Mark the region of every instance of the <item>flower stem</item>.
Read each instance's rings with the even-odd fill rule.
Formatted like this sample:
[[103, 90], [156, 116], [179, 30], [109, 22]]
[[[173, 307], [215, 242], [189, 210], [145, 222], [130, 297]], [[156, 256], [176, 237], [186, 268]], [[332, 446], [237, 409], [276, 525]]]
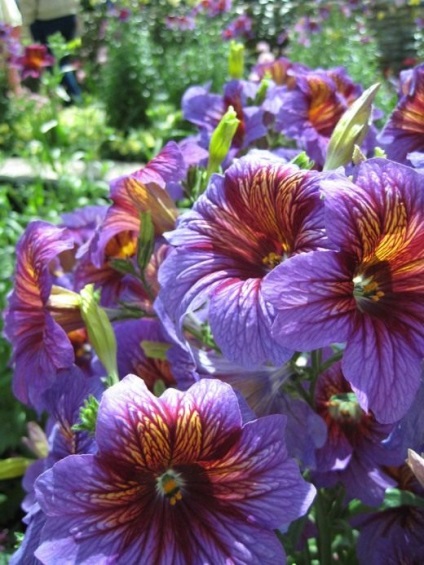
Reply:
[[329, 516], [328, 501], [323, 490], [318, 490], [315, 505], [315, 517], [318, 530], [318, 536], [317, 540], [318, 544], [318, 549], [320, 560], [320, 565], [331, 565], [332, 561], [332, 556], [331, 545], [332, 539], [331, 524]]

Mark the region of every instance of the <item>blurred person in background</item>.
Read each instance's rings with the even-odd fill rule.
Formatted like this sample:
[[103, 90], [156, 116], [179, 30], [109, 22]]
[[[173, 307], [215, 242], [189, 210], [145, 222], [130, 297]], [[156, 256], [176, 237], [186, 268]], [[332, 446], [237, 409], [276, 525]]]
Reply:
[[[66, 42], [72, 41], [77, 35], [77, 15], [80, 5], [79, 0], [20, 0], [19, 4], [22, 15], [23, 25], [29, 27], [30, 33], [33, 40], [48, 47], [48, 41], [49, 37], [59, 32]], [[69, 67], [70, 63], [69, 58], [65, 57], [60, 61], [60, 65], [64, 73], [63, 80], [63, 85], [67, 92], [73, 102], [81, 102], [81, 89], [77, 81], [74, 71]]]
[[[15, 0], [0, 0], [0, 24], [5, 24], [10, 31], [11, 40], [17, 43], [20, 41], [20, 37], [22, 24], [22, 17]], [[8, 87], [17, 95], [21, 89], [19, 70], [11, 64], [6, 59]], [[11, 53], [5, 53], [6, 58], [11, 58], [13, 54]]]

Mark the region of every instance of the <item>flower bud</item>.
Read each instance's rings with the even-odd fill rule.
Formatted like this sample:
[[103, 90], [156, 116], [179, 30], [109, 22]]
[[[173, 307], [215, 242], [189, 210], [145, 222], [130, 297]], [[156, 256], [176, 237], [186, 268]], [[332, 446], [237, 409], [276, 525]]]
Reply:
[[380, 85], [377, 83], [369, 88], [356, 100], [351, 105], [338, 122], [332, 134], [327, 150], [326, 160], [324, 166], [324, 170], [331, 170], [347, 164], [352, 160], [355, 145], [360, 146], [368, 131], [370, 117], [374, 98]]
[[84, 287], [80, 292], [81, 300], [81, 313], [87, 329], [89, 340], [97, 355], [108, 373], [110, 384], [118, 382], [117, 359], [117, 348], [116, 341], [113, 329], [105, 311], [98, 305], [98, 297], [94, 290], [94, 285], [90, 284]]
[[219, 167], [229, 151], [232, 141], [240, 122], [233, 107], [230, 105], [212, 135], [209, 150], [209, 158], [207, 170], [207, 175], [208, 177], [213, 173], [218, 171]]
[[241, 79], [244, 74], [244, 44], [234, 41], [230, 41], [230, 47], [228, 63], [228, 69], [229, 75], [231, 79]]

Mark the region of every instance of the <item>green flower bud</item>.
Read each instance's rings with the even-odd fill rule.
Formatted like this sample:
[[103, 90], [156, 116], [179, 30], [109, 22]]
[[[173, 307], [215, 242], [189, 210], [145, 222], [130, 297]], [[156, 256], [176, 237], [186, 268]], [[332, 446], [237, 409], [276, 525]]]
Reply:
[[87, 329], [89, 340], [97, 355], [107, 371], [109, 378], [109, 384], [113, 384], [119, 381], [117, 367], [117, 348], [115, 336], [111, 324], [105, 311], [99, 306], [98, 302], [99, 296], [94, 290], [94, 284], [88, 284], [80, 291], [81, 301], [81, 313]]
[[231, 79], [241, 79], [244, 74], [244, 44], [234, 41], [230, 41], [230, 47], [228, 63], [228, 67], [229, 75]]
[[331, 137], [328, 147], [324, 170], [331, 170], [347, 164], [352, 160], [355, 145], [360, 146], [368, 131], [371, 112], [372, 108], [372, 104], [380, 84], [377, 83], [366, 90], [348, 109], [343, 115], [336, 126]]
[[0, 461], [0, 480], [12, 479], [23, 476], [28, 466], [34, 462], [34, 460], [29, 458], [21, 457], [13, 457], [1, 460]]
[[236, 113], [233, 107], [230, 105], [212, 135], [209, 150], [209, 158], [207, 170], [207, 176], [210, 177], [212, 173], [217, 172], [222, 162], [226, 157], [231, 145], [234, 136], [240, 123]]

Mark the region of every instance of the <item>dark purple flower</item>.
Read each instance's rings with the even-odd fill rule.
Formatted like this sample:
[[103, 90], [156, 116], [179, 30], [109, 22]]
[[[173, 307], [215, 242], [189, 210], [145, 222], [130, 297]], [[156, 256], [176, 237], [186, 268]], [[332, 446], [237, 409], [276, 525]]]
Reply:
[[404, 80], [401, 86], [402, 90], [402, 95], [394, 111], [391, 115], [379, 138], [379, 142], [389, 158], [397, 162], [409, 164], [408, 158], [408, 154], [415, 151], [424, 151], [424, 64], [421, 64], [412, 71], [404, 75]]
[[[164, 387], [176, 386], [176, 379], [174, 373], [174, 365], [191, 361], [191, 357], [180, 347], [170, 340], [163, 329], [158, 319], [144, 318], [145, 319], [123, 321], [113, 324], [117, 342], [117, 360], [119, 376], [123, 377], [131, 373], [140, 377], [151, 392], [155, 392], [155, 387], [160, 381]], [[168, 354], [172, 349], [177, 356], [177, 348], [182, 359], [178, 360], [174, 356], [172, 365], [168, 359]]]
[[383, 470], [383, 465], [400, 465], [406, 457], [406, 451], [390, 449], [384, 442], [395, 427], [391, 424], [379, 424], [371, 413], [364, 412], [360, 407], [351, 387], [342, 374], [340, 361], [318, 377], [315, 391], [315, 403], [317, 412], [326, 423], [328, 432], [326, 444], [316, 451], [317, 464], [313, 482], [317, 486], [326, 486], [340, 482], [345, 486], [348, 499], [357, 498], [369, 505], [378, 505], [382, 502], [385, 490], [394, 485], [393, 481]]
[[140, 226], [140, 213], [150, 211], [156, 235], [173, 228], [178, 213], [174, 202], [166, 190], [166, 182], [171, 181], [180, 181], [184, 176], [186, 168], [182, 154], [175, 142], [169, 142], [156, 157], [149, 162], [144, 168], [131, 174], [118, 178], [111, 182], [110, 196], [113, 202], [107, 212], [105, 219], [92, 243], [90, 251], [90, 257], [93, 264], [100, 269], [107, 258], [122, 258], [131, 257], [135, 253]]
[[[357, 544], [357, 553], [360, 564], [375, 565], [418, 565], [424, 561], [424, 507], [405, 504], [392, 508], [388, 508], [382, 511], [360, 516], [354, 520], [355, 527], [359, 528], [360, 534]], [[388, 468], [387, 472], [391, 475], [398, 489], [415, 494], [424, 500], [424, 489], [418, 482], [406, 464], [399, 467]]]
[[292, 351], [278, 346], [269, 331], [274, 318], [274, 308], [264, 300], [261, 289], [263, 282], [275, 266], [291, 255], [323, 247], [325, 243], [323, 231], [323, 209], [315, 181], [317, 172], [303, 171], [290, 164], [283, 164], [278, 158], [268, 159], [246, 157], [235, 162], [226, 172], [224, 176], [214, 175], [204, 195], [199, 198], [192, 210], [180, 217], [176, 230], [165, 235], [175, 249], [167, 256], [159, 271], [160, 296], [170, 317], [179, 329], [183, 326], [186, 314], [208, 304], [208, 318], [215, 341], [227, 358], [243, 365], [260, 365], [267, 360], [279, 365], [291, 357]]
[[202, 380], [184, 393], [169, 388], [160, 398], [153, 397], [139, 377], [131, 375], [104, 393], [100, 406], [96, 434], [98, 454], [69, 456], [42, 475], [36, 485], [38, 499], [47, 519], [36, 555], [46, 565], [56, 563], [66, 554], [68, 564], [95, 562], [99, 565], [114, 562], [143, 563], [237, 562], [284, 563], [284, 550], [272, 530], [306, 513], [316, 490], [302, 480], [296, 464], [287, 457], [283, 439], [284, 416], [270, 416], [243, 424], [237, 398], [230, 386], [215, 380]]
[[424, 349], [424, 177], [412, 169], [381, 159], [372, 159], [361, 164], [353, 182], [337, 172], [322, 182], [328, 238], [338, 247], [339, 251], [316, 251], [292, 257], [270, 273], [263, 283], [264, 296], [277, 310], [273, 331], [274, 338], [283, 346], [302, 351], [315, 349], [334, 343], [347, 342], [342, 361], [343, 374], [351, 385], [364, 412], [372, 411], [376, 419], [383, 423], [391, 423], [400, 419], [408, 410], [420, 385], [422, 360]]
[[34, 493], [34, 484], [36, 480], [43, 472], [51, 467], [58, 461], [71, 454], [94, 453], [97, 448], [93, 435], [83, 430], [75, 430], [73, 426], [80, 423], [80, 411], [86, 399], [91, 395], [99, 399], [105, 388], [97, 377], [86, 378], [76, 367], [69, 371], [62, 371], [53, 386], [45, 394], [45, 400], [44, 404], [49, 415], [49, 420], [46, 427], [49, 431], [49, 450], [45, 458], [36, 460], [26, 471], [23, 481], [23, 485], [26, 495], [21, 507], [27, 512], [23, 521], [27, 526], [24, 539], [17, 552], [12, 557], [10, 563], [15, 565], [22, 564], [35, 565], [40, 563], [38, 559], [34, 557], [34, 552], [39, 545], [41, 532], [46, 520], [45, 514], [35, 500]]

